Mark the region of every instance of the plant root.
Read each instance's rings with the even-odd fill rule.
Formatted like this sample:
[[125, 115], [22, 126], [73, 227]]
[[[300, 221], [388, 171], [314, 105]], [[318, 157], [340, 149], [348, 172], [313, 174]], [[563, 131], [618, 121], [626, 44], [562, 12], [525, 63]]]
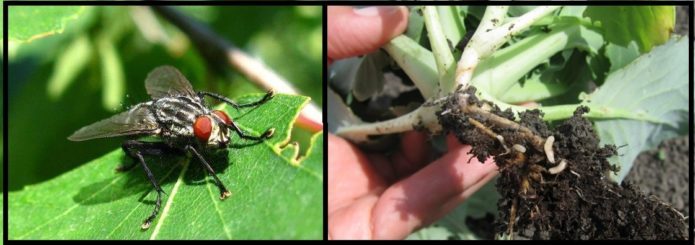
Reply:
[[[495, 230], [513, 238], [530, 232], [533, 239], [688, 239], [688, 229], [683, 215], [666, 206], [650, 199], [629, 183], [617, 184], [609, 181], [604, 174], [618, 169], [609, 163], [608, 158], [618, 153], [616, 147], [611, 145], [599, 147], [599, 140], [590, 121], [581, 116], [588, 111], [588, 107], [579, 106], [573, 116], [550, 130], [537, 109], [519, 113], [518, 123], [510, 110], [502, 111], [496, 105], [477, 99], [474, 87], [469, 87], [464, 91], [457, 91], [446, 100], [437, 115], [444, 132], [452, 132], [461, 143], [472, 145], [470, 152], [482, 162], [492, 156], [500, 171], [496, 186], [501, 197], [498, 202], [498, 217]], [[562, 174], [566, 169], [570, 174]], [[545, 182], [549, 177], [552, 181]]]

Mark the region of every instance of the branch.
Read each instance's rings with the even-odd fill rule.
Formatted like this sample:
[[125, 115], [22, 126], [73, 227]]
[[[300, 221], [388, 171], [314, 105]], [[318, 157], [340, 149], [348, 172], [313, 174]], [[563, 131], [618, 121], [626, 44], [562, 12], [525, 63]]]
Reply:
[[[205, 25], [194, 20], [188, 17], [171, 7], [163, 6], [152, 6], [153, 10], [177, 27], [188, 36], [195, 46], [210, 68], [217, 73], [222, 74], [229, 66], [233, 67], [259, 86], [267, 90], [273, 89], [275, 92], [290, 94], [299, 94], [297, 90], [287, 81], [266, 66], [259, 60], [252, 57], [218, 35]], [[322, 113], [318, 106], [312, 103], [303, 108], [297, 121], [298, 126], [314, 131], [319, 131], [323, 129], [322, 118]]]

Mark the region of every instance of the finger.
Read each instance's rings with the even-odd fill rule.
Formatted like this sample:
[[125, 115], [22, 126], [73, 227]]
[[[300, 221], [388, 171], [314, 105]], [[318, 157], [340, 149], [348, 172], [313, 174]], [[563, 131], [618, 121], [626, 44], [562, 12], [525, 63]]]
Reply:
[[[476, 192], [484, 185], [492, 179], [498, 174], [498, 168], [495, 164], [492, 158], [488, 158], [485, 162], [485, 165], [494, 166], [495, 171], [490, 172], [486, 175], [478, 182], [472, 185], [467, 188], [459, 195], [453, 197], [444, 204], [439, 214], [432, 216], [432, 219], [424, 223], [430, 223], [435, 221], [443, 217], [447, 214], [452, 210], [460, 205], [472, 195]], [[462, 146], [453, 134], [449, 134], [447, 138], [447, 143], [450, 149], [462, 149], [463, 145]], [[480, 163], [472, 155], [468, 155], [471, 157], [477, 162]], [[470, 164], [474, 163], [472, 159]]]
[[351, 7], [339, 6], [329, 6], [327, 12], [328, 15], [327, 26], [328, 33], [327, 38], [328, 56], [329, 64], [334, 60], [370, 53], [374, 51], [394, 37], [404, 32], [407, 25], [407, 21], [408, 13], [407, 8], [393, 6], [371, 7], [359, 9], [355, 9]]
[[[460, 205], [496, 176], [499, 172], [496, 170], [489, 173], [478, 182], [468, 188], [460, 195], [456, 196], [452, 198], [446, 203], [442, 205], [442, 209], [440, 213], [432, 217], [433, 219], [424, 223], [431, 223], [435, 221], [440, 219], [445, 216], [454, 209]], [[488, 164], [488, 160], [494, 166], [494, 162], [490, 159], [488, 159], [485, 164]]]
[[466, 152], [470, 151], [470, 146], [457, 147], [455, 146], [445, 155], [413, 175], [393, 185], [384, 192], [374, 208], [373, 212], [374, 218], [374, 239], [402, 239], [414, 230], [430, 221], [432, 216], [440, 215], [443, 206], [453, 198], [460, 195], [468, 188], [485, 179], [488, 174], [496, 170], [496, 166], [492, 164], [482, 164], [474, 159], [470, 163], [466, 163], [470, 157]]
[[329, 134], [328, 139], [328, 211], [330, 212], [341, 207], [348, 204], [359, 197], [376, 190], [384, 188], [384, 183], [378, 175], [377, 175], [365, 156], [361, 151], [351, 144], [339, 137]]
[[398, 179], [396, 172], [394, 168], [394, 165], [391, 160], [387, 158], [384, 154], [377, 153], [375, 154], [368, 154], [367, 156], [371, 165], [374, 169], [377, 174], [384, 180], [384, 185], [389, 185], [396, 182]]
[[395, 153], [390, 157], [394, 172], [397, 180], [412, 174], [421, 168], [426, 164], [425, 160], [429, 146], [426, 144], [427, 135], [416, 131], [411, 131], [403, 134], [402, 133], [400, 142], [401, 146], [401, 150]]
[[378, 200], [378, 195], [367, 195], [355, 200], [351, 205], [329, 212], [328, 227], [329, 238], [338, 240], [343, 239], [357, 240], [358, 239], [372, 239], [371, 218], [371, 211]]
[[427, 152], [428, 147], [424, 147], [427, 141], [427, 134], [415, 131], [410, 131], [402, 135], [401, 142], [401, 147], [404, 158], [408, 161], [416, 165], [421, 165], [426, 163], [428, 151]]

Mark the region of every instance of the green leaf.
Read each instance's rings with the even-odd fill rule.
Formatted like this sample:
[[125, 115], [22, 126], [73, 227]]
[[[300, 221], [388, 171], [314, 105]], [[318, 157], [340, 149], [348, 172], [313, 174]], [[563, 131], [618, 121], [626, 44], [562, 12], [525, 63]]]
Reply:
[[623, 67], [631, 62], [639, 56], [640, 54], [635, 42], [631, 42], [627, 47], [624, 47], [610, 43], [606, 46], [606, 50], [605, 54], [610, 62], [610, 72], [612, 72]]
[[610, 176], [619, 183], [629, 171], [635, 158], [641, 151], [654, 147], [663, 140], [688, 132], [688, 62], [688, 37], [673, 38], [668, 43], [654, 48], [650, 53], [644, 54], [628, 65], [608, 76], [604, 85], [589, 97], [591, 105], [605, 106], [631, 112], [637, 115], [645, 115], [649, 117], [659, 119], [659, 123], [646, 121], [625, 119], [599, 120], [594, 123], [602, 144], [613, 144], [617, 146], [627, 145], [617, 150], [619, 155], [609, 159], [614, 164], [618, 164], [621, 169], [619, 174]]
[[[4, 10], [3, 13], [0, 13], [0, 25], [2, 25], [4, 29]], [[1, 47], [0, 49], [3, 53], [7, 51], [5, 50], [4, 49], [4, 44], [2, 49]], [[3, 4], [4, 0], [0, 0], [0, 4]], [[3, 35], [3, 41], [5, 37]]]
[[436, 7], [432, 6], [424, 6], [423, 11], [425, 25], [437, 68], [440, 93], [445, 93], [449, 92], [455, 88], [454, 78], [456, 67], [456, 62], [451, 51], [450, 44], [447, 40], [447, 38], [441, 24], [439, 14]]
[[68, 24], [83, 15], [87, 7], [73, 6], [58, 6], [39, 8], [35, 6], [8, 6], [8, 35], [9, 41], [29, 42], [35, 39], [41, 38], [63, 32]]
[[464, 19], [457, 7], [453, 6], [437, 6], [436, 8], [439, 15], [442, 30], [449, 44], [452, 51], [456, 48], [456, 46], [461, 40], [464, 36], [466, 32], [463, 20]]
[[[571, 88], [579, 83], [589, 79], [590, 73], [585, 60], [585, 55], [581, 52], [574, 50], [566, 50], [556, 55], [559, 61], [555, 65], [552, 58], [549, 66], [539, 72], [532, 72], [529, 77], [509, 88], [499, 99], [508, 103], [519, 103], [533, 101], [538, 101], [565, 94]], [[566, 53], [570, 57], [564, 57]]]
[[125, 91], [125, 76], [122, 65], [121, 59], [116, 50], [115, 45], [111, 39], [104, 36], [97, 38], [96, 44], [101, 56], [100, 62], [102, 71], [102, 77], [101, 78], [105, 88], [102, 91], [102, 104], [107, 110], [116, 111], [120, 109], [122, 105]]
[[427, 38], [422, 38], [424, 29], [424, 19], [422, 15], [422, 10], [423, 6], [414, 6], [410, 8], [408, 20], [408, 25], [404, 34], [406, 36], [418, 43], [422, 40]]
[[508, 11], [508, 15], [511, 16], [517, 17], [522, 15], [535, 9], [538, 6], [510, 6], [509, 10]]
[[364, 101], [370, 98], [374, 95], [382, 91], [384, 86], [383, 85], [385, 81], [382, 70], [389, 64], [389, 59], [385, 53], [378, 51], [369, 54], [362, 58], [359, 64], [357, 71], [351, 84], [353, 84], [352, 92], [355, 98], [359, 101]]
[[[0, 235], [4, 237], [4, 221], [3, 224], [0, 225], [0, 228], [2, 228], [2, 231], [0, 231]], [[4, 210], [5, 209], [1, 210], [0, 211], [0, 216], [2, 216], [3, 220], [5, 219], [4, 214], [5, 216]], [[0, 202], [3, 202], [4, 204], [4, 195], [0, 196]], [[0, 242], [0, 244], [4, 244], [4, 242]], [[5, 240], [4, 238], [3, 241]]]
[[588, 6], [583, 16], [590, 17], [594, 22], [598, 21], [602, 27], [603, 33], [607, 41], [626, 47], [631, 41], [635, 41], [642, 53], [647, 52], [657, 45], [665, 43], [669, 38], [674, 29], [675, 23], [675, 6]]
[[538, 65], [547, 62], [549, 58], [561, 51], [575, 48], [588, 51], [591, 54], [596, 54], [603, 41], [599, 33], [584, 25], [576, 18], [568, 17], [564, 17], [568, 21], [575, 19], [573, 23], [569, 22], [558, 26], [548, 33], [536, 33], [528, 36], [502, 49], [497, 51], [479, 64], [474, 73], [471, 83], [481, 90], [488, 91], [494, 98], [502, 98], [506, 92], [518, 83], [519, 79], [523, 77]]
[[[162, 198], [162, 209], [148, 230], [142, 231], [140, 225], [153, 209], [156, 194], [141, 170], [137, 168], [125, 173], [117, 173], [112, 170], [127, 161], [122, 150], [118, 149], [51, 180], [34, 185], [26, 186], [23, 190], [10, 193], [9, 239], [321, 239], [323, 232], [323, 185], [322, 168], [323, 144], [321, 132], [314, 136], [309, 154], [298, 161], [294, 155], [286, 156], [281, 148], [289, 139], [289, 132], [302, 106], [308, 103], [308, 98], [300, 96], [276, 95], [272, 100], [259, 107], [237, 111], [228, 107], [223, 107], [240, 127], [254, 136], [273, 126], [276, 130], [273, 137], [261, 143], [240, 139], [235, 133], [228, 154], [205, 154], [206, 159], [216, 171], [219, 178], [233, 194], [224, 201], [219, 199], [219, 191], [212, 179], [195, 159], [174, 156], [156, 157], [144, 157], [166, 194]], [[258, 99], [261, 95], [237, 99], [242, 103]]]
[[72, 41], [65, 51], [58, 55], [58, 59], [54, 64], [54, 71], [49, 79], [46, 88], [49, 98], [55, 100], [60, 98], [71, 84], [76, 81], [76, 77], [84, 70], [91, 58], [93, 53], [93, 48], [89, 38], [85, 35], [80, 35]]

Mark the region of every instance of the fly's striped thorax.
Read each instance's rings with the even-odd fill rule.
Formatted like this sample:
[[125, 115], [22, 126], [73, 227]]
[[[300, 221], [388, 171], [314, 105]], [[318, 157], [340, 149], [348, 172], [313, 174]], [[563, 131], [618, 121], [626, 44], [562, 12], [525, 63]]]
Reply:
[[166, 97], [154, 100], [151, 109], [157, 121], [163, 129], [176, 133], [182, 136], [193, 136], [193, 131], [192, 126], [198, 116], [201, 115], [209, 114], [209, 109], [205, 107], [199, 99], [186, 96], [181, 96], [177, 97]]

